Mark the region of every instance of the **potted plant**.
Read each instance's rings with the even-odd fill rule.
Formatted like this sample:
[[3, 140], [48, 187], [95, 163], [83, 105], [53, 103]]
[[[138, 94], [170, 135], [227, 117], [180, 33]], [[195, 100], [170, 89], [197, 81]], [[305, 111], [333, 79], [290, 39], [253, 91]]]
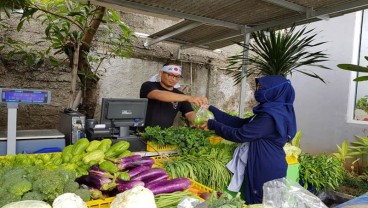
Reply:
[[[313, 29], [308, 30], [305, 26], [298, 30], [294, 26], [289, 29], [279, 30], [281, 31], [274, 30], [258, 31], [251, 34], [253, 41], [248, 45], [241, 43], [236, 43], [243, 47], [243, 51], [249, 51], [249, 57], [244, 58], [242, 54], [232, 56], [228, 58], [229, 64], [227, 68], [230, 70], [235, 70], [234, 77], [236, 83], [238, 83], [245, 77], [252, 75], [258, 76], [273, 75], [280, 75], [285, 77], [295, 72], [299, 72], [311, 77], [316, 78], [324, 82], [322, 78], [316, 74], [300, 68], [302, 66], [308, 65], [326, 69], [330, 68], [318, 64], [327, 60], [327, 54], [320, 50], [314, 51], [312, 49], [325, 43], [326, 42], [319, 42], [315, 43], [316, 34]], [[243, 75], [241, 69], [243, 64], [247, 64], [248, 68]]]

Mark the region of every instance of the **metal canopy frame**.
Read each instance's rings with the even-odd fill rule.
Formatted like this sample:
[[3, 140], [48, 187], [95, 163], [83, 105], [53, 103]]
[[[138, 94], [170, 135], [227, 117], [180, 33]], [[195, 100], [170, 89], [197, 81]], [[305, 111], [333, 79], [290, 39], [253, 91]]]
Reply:
[[[174, 17], [182, 19], [186, 21], [185, 26], [178, 28], [179, 23], [149, 36], [150, 38], [145, 44], [146, 48], [163, 41], [169, 41], [181, 44], [181, 49], [196, 47], [206, 48], [211, 50], [227, 46], [237, 42], [243, 41], [244, 33], [248, 33], [274, 27], [288, 27], [293, 24], [303, 24], [315, 21], [328, 19], [331, 17], [338, 16], [368, 8], [368, 0], [325, 0], [326, 4], [320, 7], [312, 7], [322, 1], [319, 0], [234, 0], [222, 1], [224, 8], [232, 4], [237, 5], [248, 4], [245, 2], [252, 2], [260, 8], [265, 7], [270, 8], [269, 11], [282, 11], [283, 15], [275, 15], [267, 20], [256, 20], [257, 24], [250, 25], [241, 23], [248, 19], [234, 20], [227, 18], [233, 14], [227, 14], [225, 10], [221, 16], [214, 18], [209, 15], [192, 12], [192, 8], [196, 8], [195, 1], [189, 0], [184, 1], [168, 0], [89, 0], [93, 4], [121, 9], [127, 8], [135, 11], [147, 13], [153, 15], [160, 15]], [[225, 28], [225, 32], [218, 36], [210, 35], [195, 41], [189, 41], [181, 37], [190, 33], [193, 37], [190, 39], [196, 39], [196, 35], [193, 31], [212, 26]], [[181, 6], [185, 4], [187, 6], [183, 9], [175, 9], [175, 5]], [[209, 5], [214, 2], [219, 1], [208, 0], [203, 1]], [[202, 37], [204, 33], [200, 33]]]
[[[148, 40], [144, 43], [144, 47], [149, 47], [162, 41], [168, 41], [181, 44], [178, 50], [178, 58], [181, 50], [193, 47], [199, 47], [213, 50], [234, 44], [234, 42], [243, 42], [249, 45], [250, 33], [269, 28], [285, 28], [294, 24], [298, 25], [316, 21], [323, 20], [368, 8], [368, 0], [262, 0], [203, 0], [201, 1], [195, 0], [89, 0], [79, 0], [106, 7], [110, 7], [119, 10], [127, 9], [153, 16], [162, 16], [179, 18], [184, 20], [176, 24], [163, 30], [150, 35]], [[241, 92], [239, 108], [240, 115], [244, 115], [245, 97], [245, 85], [246, 81], [244, 77], [241, 83]], [[245, 64], [242, 69], [244, 74], [247, 69]], [[243, 55], [246, 58], [249, 54], [245, 51]]]

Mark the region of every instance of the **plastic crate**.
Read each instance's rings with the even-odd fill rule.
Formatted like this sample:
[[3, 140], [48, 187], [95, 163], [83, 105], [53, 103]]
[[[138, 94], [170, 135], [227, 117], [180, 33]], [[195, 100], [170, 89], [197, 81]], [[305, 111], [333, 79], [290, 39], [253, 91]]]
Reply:
[[159, 146], [150, 141], [148, 141], [147, 144], [147, 151], [150, 152], [159, 152], [164, 151], [177, 150], [178, 148], [178, 146], [176, 145], [169, 145]]
[[214, 190], [213, 189], [206, 186], [193, 180], [189, 178], [189, 179], [191, 182], [191, 187], [192, 187], [200, 191], [202, 191], [202, 193], [205, 192], [212, 193]]
[[[113, 201], [114, 197], [109, 197], [109, 198], [94, 200], [88, 201], [87, 203], [87, 207], [90, 208], [109, 208], [112, 201]], [[210, 194], [214, 190], [201, 184], [191, 179], [189, 179], [191, 182], [191, 187], [193, 187], [197, 189], [198, 190], [205, 192], [209, 192]]]
[[88, 201], [87, 203], [87, 207], [90, 208], [109, 208], [111, 203], [115, 197], [109, 197], [109, 198], [94, 200]]

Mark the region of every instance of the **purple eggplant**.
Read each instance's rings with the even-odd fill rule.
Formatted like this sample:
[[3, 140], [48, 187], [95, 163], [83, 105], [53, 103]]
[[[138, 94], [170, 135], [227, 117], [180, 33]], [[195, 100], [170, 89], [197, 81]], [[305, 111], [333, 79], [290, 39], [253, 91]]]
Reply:
[[146, 188], [150, 189], [153, 193], [154, 195], [166, 193], [170, 193], [178, 191], [183, 191], [189, 188], [191, 184], [190, 180], [186, 178], [175, 178], [175, 179], [163, 181], [155, 183], [150, 184], [152, 185], [147, 185]]
[[150, 180], [146, 180], [145, 184], [147, 185], [158, 182], [166, 180], [168, 180], [168, 174], [166, 173], [163, 174], [157, 177]]
[[92, 166], [91, 166], [88, 171], [90, 175], [96, 175], [101, 176], [107, 178], [113, 178], [113, 175], [106, 171], [99, 168], [100, 167], [96, 164]]
[[77, 181], [81, 186], [82, 184], [86, 185], [91, 188], [95, 188], [99, 190], [111, 190], [116, 187], [116, 184], [112, 179], [108, 178], [98, 175], [94, 175], [90, 174], [91, 175], [84, 175], [76, 179], [76, 183]]
[[136, 186], [142, 186], [146, 185], [143, 183], [145, 182], [132, 180], [130, 181], [125, 181], [117, 179], [116, 181], [117, 185], [117, 188], [118, 192], [123, 192]]
[[154, 159], [153, 159], [149, 157], [142, 157], [142, 158], [127, 160], [129, 161], [121, 161], [122, 159], [126, 159], [124, 158], [123, 158], [119, 161], [118, 166], [119, 170], [126, 170], [128, 168], [134, 168], [140, 166], [147, 166], [152, 167], [152, 166], [154, 163]]
[[142, 172], [131, 178], [131, 180], [139, 180], [145, 182], [149, 182], [149, 181], [162, 176], [163, 175], [167, 175], [166, 171], [164, 169], [158, 168], [153, 168]]
[[152, 168], [149, 166], [138, 166], [128, 171], [128, 175], [129, 174], [131, 178], [139, 174], [140, 173], [150, 169]]
[[116, 163], [125, 163], [129, 162], [133, 160], [141, 159], [143, 157], [140, 155], [130, 155], [132, 156], [123, 157], [125, 158], [120, 158], [116, 160]]

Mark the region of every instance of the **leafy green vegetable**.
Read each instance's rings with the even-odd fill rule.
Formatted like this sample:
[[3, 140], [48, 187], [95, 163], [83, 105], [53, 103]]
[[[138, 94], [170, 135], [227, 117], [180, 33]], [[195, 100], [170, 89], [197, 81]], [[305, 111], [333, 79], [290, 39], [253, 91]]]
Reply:
[[153, 127], [147, 127], [142, 135], [144, 139], [150, 140], [154, 143], [160, 146], [167, 145], [177, 145], [180, 151], [184, 153], [188, 153], [190, 151], [197, 151], [202, 147], [210, 145], [209, 137], [214, 134], [212, 131], [206, 131], [194, 128], [180, 127], [171, 127], [166, 129], [162, 129], [158, 126]]
[[317, 192], [318, 191], [326, 189], [330, 189], [335, 190], [340, 185], [344, 178], [345, 170], [343, 166], [343, 162], [335, 157], [331, 157], [325, 154], [317, 155], [312, 155], [307, 153], [303, 153], [299, 156], [300, 168], [300, 178], [303, 183], [305, 188], [311, 185], [315, 187]]

